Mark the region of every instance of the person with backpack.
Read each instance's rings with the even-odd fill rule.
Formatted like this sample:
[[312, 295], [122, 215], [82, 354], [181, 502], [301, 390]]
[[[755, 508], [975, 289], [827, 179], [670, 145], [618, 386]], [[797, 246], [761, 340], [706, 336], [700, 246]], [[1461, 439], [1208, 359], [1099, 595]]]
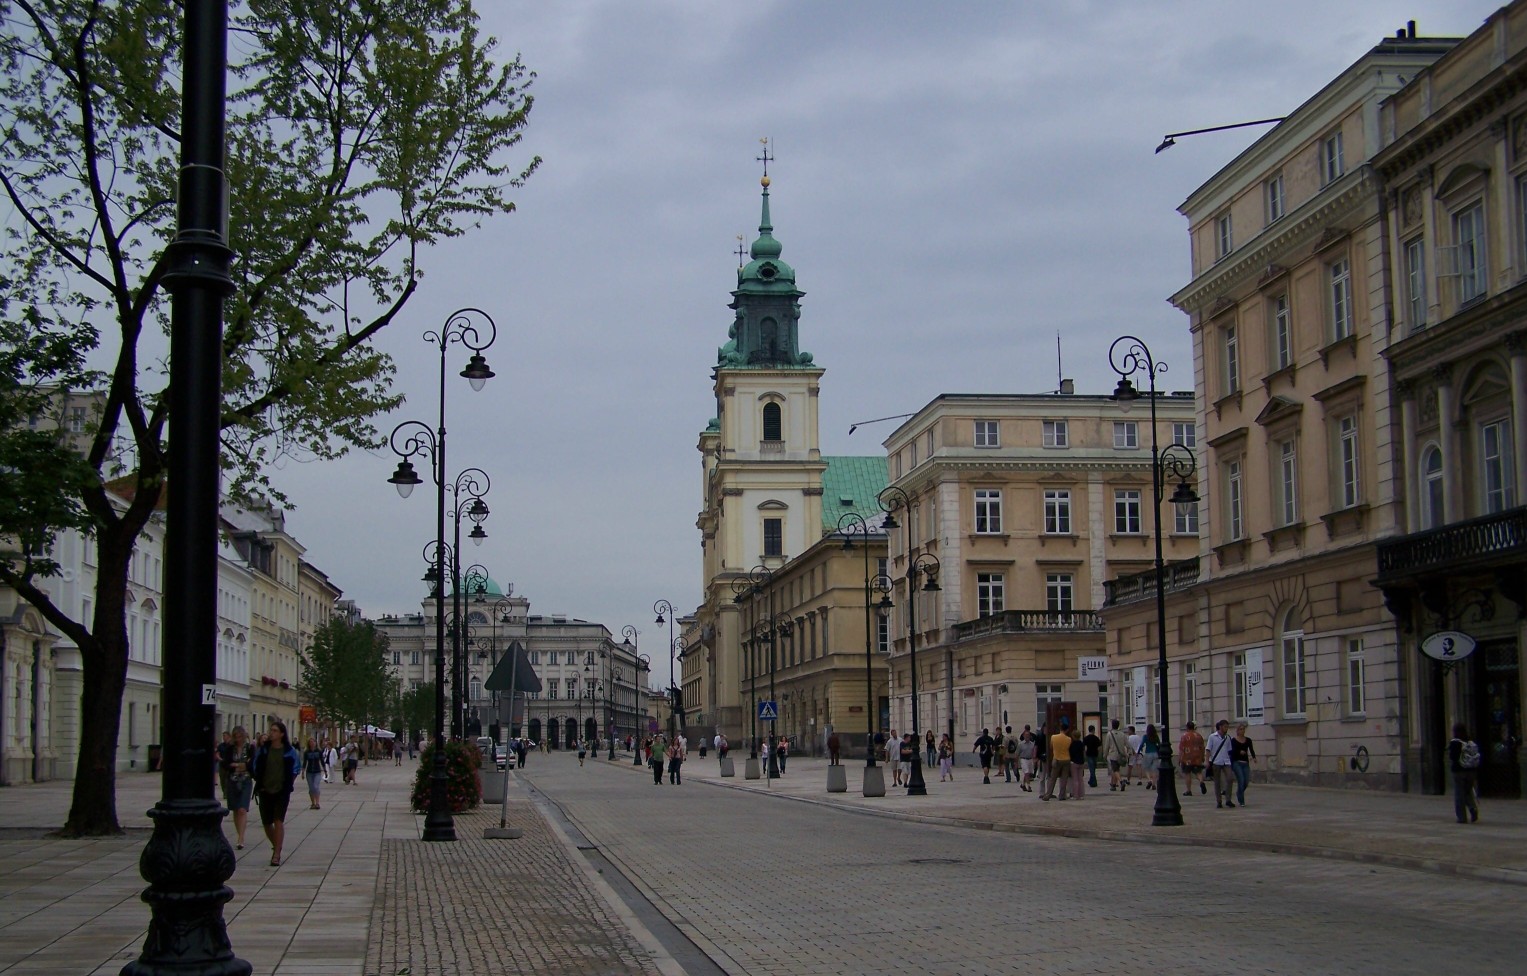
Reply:
[[1466, 726], [1462, 723], [1456, 723], [1453, 727], [1453, 736], [1448, 745], [1449, 766], [1453, 777], [1455, 815], [1459, 824], [1478, 822], [1478, 805], [1476, 791], [1478, 771], [1482, 761], [1482, 753], [1478, 744], [1468, 738]]
[[995, 740], [991, 737], [987, 728], [983, 728], [980, 736], [975, 739], [972, 751], [978, 755], [982, 771], [984, 784], [990, 784], [990, 773], [995, 747]]
[[1120, 723], [1118, 719], [1112, 719], [1111, 728], [1104, 741], [1103, 756], [1108, 768], [1111, 791], [1128, 789], [1128, 769], [1131, 755], [1127, 736], [1119, 729]]
[[1004, 745], [1005, 761], [1003, 765], [1005, 782], [1012, 783], [1017, 776], [1017, 768], [1019, 757], [1019, 745], [1010, 725], [1005, 727], [1005, 736]]

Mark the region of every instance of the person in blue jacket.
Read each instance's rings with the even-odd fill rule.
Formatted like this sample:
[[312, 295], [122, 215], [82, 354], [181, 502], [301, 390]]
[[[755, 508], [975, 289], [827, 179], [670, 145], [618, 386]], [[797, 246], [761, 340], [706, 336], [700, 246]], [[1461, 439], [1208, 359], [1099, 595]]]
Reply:
[[301, 755], [291, 743], [284, 723], [278, 720], [271, 722], [267, 736], [255, 754], [251, 771], [263, 829], [272, 846], [271, 867], [280, 866], [284, 835], [284, 822], [291, 794], [302, 765]]

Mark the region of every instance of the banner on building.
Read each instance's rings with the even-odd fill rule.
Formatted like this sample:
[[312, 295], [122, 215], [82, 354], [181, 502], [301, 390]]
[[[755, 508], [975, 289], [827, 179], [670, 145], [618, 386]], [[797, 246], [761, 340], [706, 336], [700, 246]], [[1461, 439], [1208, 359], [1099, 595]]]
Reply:
[[1149, 668], [1145, 666], [1139, 666], [1132, 669], [1131, 709], [1132, 722], [1141, 733], [1150, 722], [1147, 697], [1148, 691], [1148, 676]]
[[1106, 656], [1078, 657], [1078, 681], [1107, 681], [1107, 674], [1108, 660]]
[[1263, 663], [1262, 652], [1259, 648], [1246, 651], [1246, 686], [1247, 690], [1246, 717], [1248, 724], [1259, 725], [1265, 723], [1265, 714], [1263, 702]]

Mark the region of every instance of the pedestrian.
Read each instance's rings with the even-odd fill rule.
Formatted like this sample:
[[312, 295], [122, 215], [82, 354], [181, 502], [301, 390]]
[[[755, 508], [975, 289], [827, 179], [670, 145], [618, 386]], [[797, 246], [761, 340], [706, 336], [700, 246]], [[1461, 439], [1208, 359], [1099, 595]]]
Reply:
[[993, 768], [1000, 775], [1007, 765], [1006, 740], [999, 727], [998, 733], [992, 736], [993, 740]]
[[1228, 720], [1221, 719], [1216, 723], [1215, 730], [1208, 739], [1206, 746], [1209, 770], [1212, 774], [1215, 785], [1217, 808], [1222, 808], [1226, 802], [1232, 809], [1236, 805], [1232, 797], [1232, 787], [1234, 776], [1231, 757], [1231, 739]]
[[1256, 755], [1253, 741], [1247, 736], [1248, 728], [1247, 723], [1239, 723], [1234, 736], [1230, 742], [1230, 749], [1232, 770], [1237, 786], [1236, 803], [1245, 807], [1245, 792], [1249, 782], [1250, 763], [1255, 761]]
[[841, 744], [838, 734], [834, 731], [827, 737], [827, 745], [829, 756], [829, 762], [831, 766], [835, 766], [840, 765], [840, 750]]
[[280, 867], [284, 836], [284, 822], [293, 788], [302, 765], [301, 756], [289, 741], [285, 724], [278, 720], [271, 722], [265, 743], [255, 754], [250, 772], [257, 786], [256, 794], [263, 828], [272, 848], [270, 866]]
[[1160, 735], [1154, 724], [1148, 724], [1141, 746], [1141, 752], [1143, 760], [1143, 766], [1147, 783], [1147, 790], [1156, 790], [1159, 764]]
[[932, 769], [937, 759], [937, 748], [933, 729], [929, 728], [925, 733], [924, 742], [925, 742], [926, 764]]
[[723, 738], [722, 734], [718, 730], [714, 736], [712, 741], [712, 745], [719, 757], [721, 754], [721, 749]]
[[311, 736], [307, 741], [306, 748], [302, 755], [303, 771], [306, 778], [310, 800], [310, 809], [315, 810], [320, 809], [321, 782], [323, 770], [323, 752], [318, 748], [315, 740]]
[[891, 765], [893, 776], [893, 786], [902, 786], [902, 770], [900, 748], [900, 739], [894, 727], [886, 738], [886, 761]]
[[647, 754], [649, 764], [653, 771], [655, 785], [662, 785], [662, 781], [664, 766], [664, 750], [657, 739], [649, 739]]
[[587, 741], [581, 738], [577, 741], [577, 757], [580, 768], [584, 766], [587, 747]]
[[330, 777], [334, 768], [340, 765], [341, 761], [339, 752], [331, 741], [324, 750], [324, 783], [330, 782]]
[[1089, 725], [1087, 729], [1087, 735], [1083, 738], [1084, 754], [1087, 773], [1087, 785], [1092, 788], [1097, 788], [1096, 772], [1103, 740], [1096, 733], [1096, 727]]
[[972, 752], [978, 755], [983, 777], [983, 784], [990, 784], [990, 771], [995, 749], [995, 742], [989, 733], [989, 729], [983, 727], [981, 735], [975, 739]]
[[936, 755], [940, 772], [940, 782], [953, 781], [952, 769], [954, 750], [954, 745], [946, 732], [941, 737], [937, 747]]
[[780, 775], [784, 774], [787, 760], [790, 749], [790, 741], [788, 736], [782, 736], [777, 740], [778, 756], [778, 768]]
[[1071, 737], [1071, 743], [1069, 753], [1071, 764], [1070, 770], [1071, 776], [1071, 795], [1073, 799], [1083, 798], [1085, 794], [1085, 780], [1087, 768], [1084, 737], [1078, 734]]
[[402, 743], [395, 739], [389, 742], [389, 747], [393, 755], [395, 766], [401, 766], [403, 752], [402, 747]]
[[918, 760], [918, 745], [914, 732], [908, 732], [903, 735], [899, 748], [900, 764], [905, 768], [904, 785], [911, 786], [913, 764]]
[[1126, 779], [1133, 779], [1136, 785], [1141, 785], [1141, 777], [1143, 766], [1143, 757], [1142, 753], [1144, 734], [1136, 731], [1136, 726], [1130, 725], [1127, 731], [1127, 740], [1130, 748], [1129, 759], [1129, 770], [1126, 774]]
[[1035, 749], [1035, 761], [1036, 775], [1039, 781], [1038, 790], [1042, 795], [1048, 787], [1050, 770], [1049, 765], [1049, 737], [1045, 725], [1041, 723], [1034, 735]]
[[518, 768], [523, 769], [525, 765], [527, 756], [529, 749], [529, 741], [526, 737], [521, 737], [513, 743], [516, 752], [517, 764]]
[[1034, 735], [1029, 726], [1025, 727], [1018, 739], [1018, 757], [1020, 769], [1020, 777], [1019, 784], [1022, 791], [1033, 792], [1032, 784], [1035, 772], [1036, 745]]
[[1477, 823], [1479, 818], [1476, 788], [1478, 772], [1482, 762], [1482, 753], [1478, 743], [1469, 738], [1466, 727], [1463, 723], [1456, 723], [1453, 727], [1453, 736], [1448, 745], [1449, 766], [1453, 777], [1453, 786], [1455, 814], [1458, 823]]
[[1050, 769], [1046, 790], [1041, 796], [1042, 800], [1054, 799], [1057, 785], [1059, 786], [1060, 800], [1064, 801], [1067, 797], [1070, 781], [1070, 752], [1071, 740], [1068, 734], [1068, 723], [1063, 720], [1060, 728], [1050, 738], [1048, 753], [1050, 760]]
[[729, 754], [729, 741], [724, 734], [718, 734], [717, 738], [718, 742], [717, 750], [719, 758], [723, 759], [727, 758]]
[[220, 793], [226, 798], [229, 793], [229, 782], [230, 774], [227, 768], [227, 764], [232, 750], [232, 737], [230, 731], [224, 731], [215, 753], [218, 778]]
[[343, 780], [348, 785], [356, 785], [356, 776], [359, 763], [360, 747], [356, 736], [351, 736], [344, 748], [343, 755]]
[[1111, 728], [1104, 740], [1103, 754], [1109, 773], [1110, 791], [1128, 789], [1128, 770], [1130, 755], [1128, 740], [1124, 733], [1120, 731], [1118, 718], [1111, 721]]
[[229, 786], [225, 797], [226, 805], [232, 813], [236, 837], [236, 849], [243, 849], [253, 786], [250, 769], [254, 753], [244, 726], [236, 726], [232, 731], [228, 753], [227, 766]]
[[1019, 744], [1011, 726], [1005, 726], [1004, 744], [1005, 760], [1003, 767], [1005, 782], [1010, 783], [1019, 777], [1017, 769], [1019, 761]]
[[684, 751], [680, 741], [676, 740], [669, 747], [667, 756], [669, 781], [670, 785], [681, 785], [681, 767], [684, 757]]
[[1184, 796], [1191, 796], [1193, 781], [1197, 779], [1201, 794], [1207, 792], [1204, 776], [1205, 741], [1202, 735], [1197, 732], [1195, 722], [1188, 721], [1178, 744], [1178, 764], [1184, 775]]

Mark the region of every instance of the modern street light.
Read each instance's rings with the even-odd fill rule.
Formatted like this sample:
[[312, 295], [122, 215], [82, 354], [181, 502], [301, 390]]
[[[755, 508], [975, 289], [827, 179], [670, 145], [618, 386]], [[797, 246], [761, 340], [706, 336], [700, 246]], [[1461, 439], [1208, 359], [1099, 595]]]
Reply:
[[[461, 372], [474, 390], [480, 390], [487, 379], [494, 375], [481, 353], [496, 339], [496, 325], [488, 314], [472, 307], [454, 311], [439, 329], [425, 331], [424, 339], [438, 346], [440, 354], [438, 427], [433, 431], [416, 420], [400, 424], [389, 437], [390, 446], [402, 459], [390, 480], [405, 499], [422, 480], [409, 460], [416, 455], [428, 459], [437, 492], [436, 560], [435, 575], [442, 592], [446, 578], [445, 555], [446, 489], [446, 437], [445, 416], [448, 348], [456, 342], [473, 351], [468, 364]], [[452, 841], [456, 839], [447, 796], [447, 774], [445, 752], [445, 696], [443, 655], [437, 655], [436, 680], [436, 739], [431, 776], [430, 802], [422, 834], [425, 841]], [[437, 648], [445, 646], [445, 620], [443, 599], [436, 598], [436, 626]]]
[[[866, 703], [865, 721], [866, 727], [866, 756], [865, 793], [871, 792], [870, 779], [876, 779], [875, 795], [884, 795], [884, 773], [870, 773], [876, 766], [873, 744], [874, 726], [873, 666], [876, 616], [885, 616], [893, 606], [889, 596], [891, 585], [889, 577], [871, 572], [869, 536], [869, 523], [859, 514], [851, 512], [843, 515], [838, 522], [838, 531], [844, 537], [843, 552], [852, 552], [854, 547], [852, 535], [856, 533], [863, 535], [865, 623]], [[877, 603], [874, 596], [877, 588], [882, 593]]]
[[674, 672], [675, 650], [675, 639], [674, 627], [676, 615], [673, 605], [665, 599], [659, 599], [652, 608], [657, 615], [655, 622], [659, 625], [667, 623], [670, 631], [670, 673], [668, 690], [670, 710], [668, 725], [668, 736], [670, 743], [675, 740], [676, 724], [675, 709], [677, 704], [676, 687], [676, 680]]
[[[883, 524], [887, 532], [900, 526], [894, 514], [898, 509], [907, 515], [906, 536], [907, 570], [904, 578], [907, 585], [907, 602], [909, 626], [910, 684], [913, 743], [911, 772], [907, 785], [907, 795], [921, 796], [927, 794], [921, 759], [922, 751], [916, 649], [917, 632], [916, 613], [919, 575], [927, 577], [922, 592], [937, 592], [941, 589], [937, 582], [941, 566], [939, 559], [930, 553], [913, 554], [914, 545], [911, 521], [911, 499], [901, 488], [892, 486], [883, 490], [877, 498], [877, 502], [886, 514]], [[887, 742], [888, 749], [899, 748], [899, 743]], [[953, 705], [952, 699], [948, 704], [952, 715]]]
[[139, 862], [151, 915], [141, 954], [121, 971], [136, 976], [194, 972], [208, 976], [248, 976], [252, 964], [233, 955], [222, 908], [234, 895], [226, 884], [237, 864], [220, 823], [227, 812], [214, 796], [210, 769], [216, 737], [216, 657], [222, 352], [224, 300], [233, 292], [227, 236], [226, 120], [227, 0], [195, 0], [184, 4], [177, 229], [165, 252], [163, 284], [171, 296], [169, 409], [173, 418], [173, 449], [169, 455], [165, 564], [166, 594], [163, 688], [165, 742], [174, 744], [165, 754], [161, 797], [149, 814], [155, 825]]
[[1154, 562], [1158, 657], [1158, 687], [1162, 733], [1159, 747], [1157, 794], [1152, 822], [1154, 826], [1182, 826], [1184, 821], [1175, 785], [1175, 769], [1172, 759], [1167, 650], [1166, 643], [1165, 574], [1161, 515], [1165, 480], [1168, 473], [1178, 481], [1171, 500], [1174, 505], [1196, 504], [1199, 498], [1189, 483], [1196, 472], [1196, 457], [1190, 448], [1174, 443], [1163, 450], [1158, 445], [1156, 375], [1166, 371], [1166, 364], [1157, 362], [1143, 341], [1133, 336], [1124, 336], [1115, 340], [1109, 351], [1110, 365], [1120, 377], [1112, 398], [1126, 407], [1141, 395], [1128, 377], [1142, 370], [1148, 379], [1152, 452], [1152, 483], [1154, 507]]

